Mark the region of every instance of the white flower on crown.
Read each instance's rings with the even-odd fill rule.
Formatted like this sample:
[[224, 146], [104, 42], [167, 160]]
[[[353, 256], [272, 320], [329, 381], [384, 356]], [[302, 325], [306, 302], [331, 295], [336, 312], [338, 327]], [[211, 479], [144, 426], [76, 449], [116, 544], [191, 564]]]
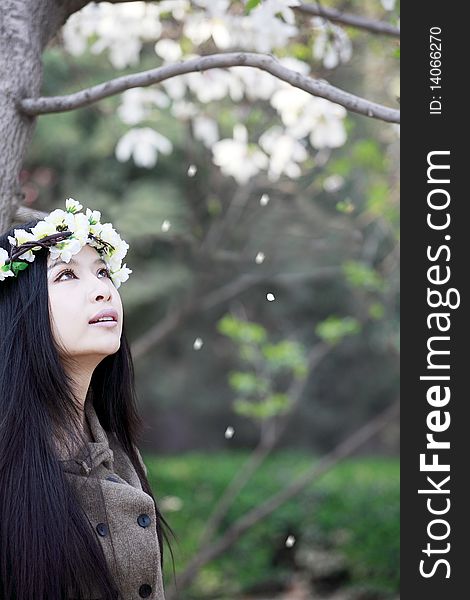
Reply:
[[99, 211], [91, 211], [88, 207], [86, 210], [86, 216], [88, 219], [90, 224], [93, 225], [99, 223], [101, 218], [101, 212]]
[[[11, 246], [20, 246], [26, 242], [36, 241], [59, 232], [70, 231], [72, 235], [51, 245], [48, 249], [52, 259], [60, 259], [67, 263], [71, 260], [72, 256], [78, 253], [84, 245], [88, 244], [96, 248], [109, 268], [112, 281], [117, 288], [128, 279], [132, 271], [122, 264], [122, 260], [126, 256], [129, 245], [123, 240], [110, 223], [100, 224], [101, 213], [87, 208], [85, 214], [81, 213], [82, 205], [72, 198], [67, 198], [66, 203], [66, 210], [58, 209], [54, 210], [41, 221], [29, 232], [23, 229], [14, 229], [14, 236], [7, 236]], [[9, 253], [0, 247], [0, 281], [15, 274], [6, 263], [9, 258]], [[20, 260], [34, 261], [35, 257], [34, 252], [41, 249], [41, 246], [36, 246], [19, 256]], [[90, 234], [97, 237], [93, 239]], [[111, 244], [111, 248], [105, 244]]]
[[[22, 229], [14, 229], [14, 237], [8, 236], [9, 242], [14, 246], [19, 246], [26, 242], [34, 241], [37, 239], [33, 234], [26, 231]], [[23, 254], [22, 258], [30, 262], [34, 261], [35, 257], [32, 250], [38, 250], [42, 247], [38, 246], [32, 248]]]
[[83, 207], [80, 203], [72, 198], [68, 198], [67, 200], [66, 198], [66, 211], [68, 212], [75, 213], [81, 211]]
[[0, 281], [2, 281], [7, 277], [14, 276], [14, 273], [8, 268], [10, 267], [5, 266], [5, 262], [9, 259], [9, 255], [7, 251], [5, 249], [1, 248], [0, 249]]
[[35, 227], [31, 228], [31, 231], [35, 239], [39, 240], [50, 235], [57, 233], [56, 228], [53, 224], [45, 221], [39, 221]]
[[116, 255], [116, 247], [120, 245], [121, 239], [113, 227], [111, 223], [106, 223], [102, 225], [99, 236], [104, 242], [111, 244], [114, 248], [114, 250], [105, 250], [111, 256]]
[[74, 216], [73, 224], [68, 228], [75, 233], [70, 237], [72, 237], [80, 241], [82, 245], [86, 244], [89, 234], [89, 221], [86, 215], [82, 213], [72, 215]]
[[54, 260], [58, 258], [62, 260], [67, 263], [69, 262], [73, 255], [77, 254], [83, 246], [79, 240], [70, 237], [62, 242], [58, 242], [55, 246], [51, 246], [49, 249], [51, 257]]
[[65, 211], [61, 209], [56, 209], [44, 218], [46, 219], [43, 220], [54, 225], [57, 227], [66, 225], [68, 229], [73, 224], [74, 218], [73, 214], [71, 212]]
[[125, 282], [129, 278], [129, 274], [132, 273], [132, 270], [127, 268], [126, 264], [116, 271], [112, 271], [111, 273], [111, 277], [114, 284], [116, 288], [120, 287], [121, 283]]
[[116, 231], [111, 223], [105, 223], [103, 224], [102, 224], [100, 236], [102, 239], [110, 243], [111, 243], [117, 239], [118, 235]]

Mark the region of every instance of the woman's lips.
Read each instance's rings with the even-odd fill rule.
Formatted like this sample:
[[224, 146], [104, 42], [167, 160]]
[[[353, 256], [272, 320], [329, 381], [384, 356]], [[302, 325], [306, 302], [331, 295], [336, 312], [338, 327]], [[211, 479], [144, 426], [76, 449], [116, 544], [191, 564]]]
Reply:
[[112, 328], [118, 325], [117, 321], [101, 321], [103, 322], [90, 323], [91, 326], [108, 328]]

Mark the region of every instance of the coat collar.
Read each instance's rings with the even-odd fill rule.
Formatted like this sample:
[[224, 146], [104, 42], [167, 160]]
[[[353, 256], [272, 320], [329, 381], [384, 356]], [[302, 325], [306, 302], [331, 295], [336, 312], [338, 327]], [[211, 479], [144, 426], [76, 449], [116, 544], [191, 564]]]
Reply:
[[94, 407], [91, 396], [87, 396], [85, 403], [85, 415], [89, 425], [94, 442], [87, 442], [85, 451], [81, 453], [77, 453], [74, 458], [60, 461], [63, 469], [66, 472], [81, 475], [88, 475], [102, 464], [108, 469], [113, 471], [113, 461], [114, 457], [113, 452], [109, 446], [108, 437], [99, 420]]

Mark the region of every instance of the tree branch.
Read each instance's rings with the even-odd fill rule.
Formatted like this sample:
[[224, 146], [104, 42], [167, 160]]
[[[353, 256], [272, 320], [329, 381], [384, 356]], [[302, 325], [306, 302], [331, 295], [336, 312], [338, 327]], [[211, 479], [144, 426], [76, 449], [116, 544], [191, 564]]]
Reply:
[[314, 369], [323, 358], [331, 351], [333, 347], [321, 341], [310, 350], [307, 360], [306, 374], [300, 378], [294, 378], [287, 392], [291, 405], [289, 411], [277, 416], [271, 435], [266, 438], [262, 438], [252, 453], [226, 488], [206, 521], [205, 526], [200, 536], [196, 553], [201, 549], [209, 544], [214, 534], [231, 506], [247, 483], [269, 455], [281, 437], [286, 428], [289, 421], [299, 404], [310, 376]]
[[357, 15], [345, 13], [335, 9], [323, 7], [317, 4], [301, 4], [296, 6], [292, 6], [291, 9], [297, 12], [314, 16], [320, 16], [334, 22], [364, 30], [374, 34], [381, 34], [396, 37], [400, 37], [400, 28], [382, 21], [378, 21]]
[[170, 309], [165, 317], [149, 328], [146, 333], [137, 338], [131, 345], [131, 351], [134, 361], [139, 359], [162, 341], [190, 316], [199, 312], [204, 312], [237, 296], [248, 289], [265, 281], [281, 283], [287, 283], [291, 281], [307, 280], [314, 281], [335, 275], [340, 272], [340, 267], [320, 267], [311, 272], [303, 273], [256, 274], [252, 273], [242, 274], [236, 279], [214, 290], [199, 298], [195, 298], [191, 289], [186, 298], [175, 308]]
[[352, 112], [394, 123], [400, 123], [400, 111], [367, 100], [337, 88], [322, 80], [307, 77], [296, 71], [287, 68], [280, 64], [274, 56], [255, 53], [236, 52], [232, 53], [221, 53], [191, 59], [130, 75], [122, 76], [66, 96], [29, 98], [17, 99], [16, 104], [18, 110], [28, 115], [36, 115], [67, 111], [87, 106], [97, 101], [135, 87], [145, 87], [182, 74], [216, 68], [225, 68], [235, 66], [249, 66], [261, 69], [286, 82], [312, 95], [321, 97], [343, 106]]
[[[332, 468], [340, 461], [349, 456], [382, 431], [399, 415], [399, 402], [398, 400], [369, 421], [319, 460], [303, 474], [277, 493], [268, 498], [261, 504], [253, 508], [231, 525], [227, 530], [215, 543], [200, 550], [189, 563], [177, 580], [177, 586], [180, 591], [191, 583], [201, 568], [206, 564], [222, 554], [238, 540], [245, 533], [288, 501], [300, 493], [310, 484]], [[173, 600], [175, 593], [174, 588], [169, 588], [166, 592], [166, 600]]]

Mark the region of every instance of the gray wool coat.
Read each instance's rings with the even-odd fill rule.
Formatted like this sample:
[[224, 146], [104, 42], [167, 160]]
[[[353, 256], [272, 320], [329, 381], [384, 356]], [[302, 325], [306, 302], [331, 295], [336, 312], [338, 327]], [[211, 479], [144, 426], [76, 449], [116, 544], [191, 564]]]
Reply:
[[[91, 401], [87, 398], [85, 405], [85, 413], [94, 441], [88, 443], [91, 453], [91, 461], [78, 455], [71, 459], [59, 461], [79, 500], [94, 530], [104, 552], [110, 571], [121, 591], [120, 600], [139, 600], [144, 597], [150, 600], [165, 600], [160, 560], [160, 553], [156, 530], [156, 517], [153, 499], [143, 491], [137, 474], [130, 460], [123, 450], [114, 434], [106, 432], [101, 425]], [[146, 473], [147, 469], [137, 448], [137, 453]], [[100, 595], [97, 591], [90, 598], [99, 600]], [[104, 500], [104, 507], [99, 497], [102, 492]], [[112, 550], [114, 544], [115, 558]], [[73, 591], [69, 597], [74, 598]]]

